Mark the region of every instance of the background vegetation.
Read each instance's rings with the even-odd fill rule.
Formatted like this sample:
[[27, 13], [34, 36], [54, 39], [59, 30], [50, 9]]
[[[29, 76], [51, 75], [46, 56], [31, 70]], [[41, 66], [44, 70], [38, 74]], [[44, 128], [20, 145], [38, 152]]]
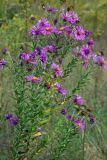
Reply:
[[[6, 47], [8, 51], [12, 56], [17, 56], [21, 48], [22, 47], [27, 48], [25, 47], [29, 45], [29, 41], [27, 32], [30, 26], [37, 20], [42, 16], [47, 16], [46, 14], [44, 15], [43, 9], [45, 4], [49, 3], [53, 6], [59, 9], [63, 8], [70, 9], [74, 9], [78, 13], [83, 24], [93, 32], [93, 37], [96, 42], [96, 50], [103, 51], [105, 56], [107, 57], [107, 26], [107, 0], [56, 0], [58, 1], [52, 0], [9, 0], [0, 0], [0, 58], [3, 58], [2, 49]], [[85, 97], [88, 103], [89, 107], [91, 107], [95, 113], [96, 118], [96, 122], [94, 126], [88, 132], [84, 142], [85, 148], [85, 160], [106, 160], [107, 158], [107, 101], [106, 103], [107, 97], [107, 71], [103, 71], [102, 69], [98, 70], [95, 74], [93, 79], [93, 75], [89, 77], [88, 84], [81, 90], [81, 94]], [[8, 69], [4, 71], [6, 72], [0, 71], [0, 114], [4, 114], [8, 111], [14, 111], [14, 105], [15, 103], [12, 97], [14, 96], [13, 93], [12, 77], [11, 73], [8, 73]], [[2, 128], [0, 123], [0, 160], [11, 160], [11, 151], [12, 133], [12, 129], [7, 125], [3, 128]], [[71, 160], [82, 160], [81, 143], [81, 137], [77, 136], [79, 137], [72, 138], [70, 143], [67, 149], [64, 153], [63, 157], [60, 158], [66, 160], [68, 159]], [[78, 73], [83, 71], [79, 67], [75, 73], [75, 77], [71, 75], [68, 78], [66, 83], [68, 88], [71, 83], [76, 79], [78, 79]], [[41, 159], [45, 159], [45, 156], [43, 152], [41, 152]], [[34, 22], [30, 17], [34, 16], [36, 20]]]

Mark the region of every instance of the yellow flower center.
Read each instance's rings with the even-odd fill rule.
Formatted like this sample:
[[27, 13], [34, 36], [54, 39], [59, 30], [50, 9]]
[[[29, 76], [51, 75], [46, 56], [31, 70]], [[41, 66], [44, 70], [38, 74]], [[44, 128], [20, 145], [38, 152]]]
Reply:
[[60, 31], [63, 31], [64, 29], [64, 27], [60, 27]]
[[32, 80], [38, 80], [38, 77], [34, 77], [36, 76], [32, 77]]
[[46, 31], [50, 31], [50, 27], [46, 27]]
[[79, 128], [81, 124], [79, 123], [77, 125]]

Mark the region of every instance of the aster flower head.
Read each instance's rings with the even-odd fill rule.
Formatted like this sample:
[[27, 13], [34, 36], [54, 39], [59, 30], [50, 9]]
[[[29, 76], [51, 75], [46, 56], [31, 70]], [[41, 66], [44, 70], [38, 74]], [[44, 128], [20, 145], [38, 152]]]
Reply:
[[69, 11], [69, 15], [71, 16], [68, 17], [68, 21], [72, 24], [77, 23], [75, 22], [79, 21], [79, 17], [78, 17], [77, 13], [76, 13], [73, 11]]
[[36, 65], [36, 63], [35, 59], [31, 56], [30, 56], [27, 62], [28, 63], [34, 65]]
[[27, 61], [27, 63], [34, 65], [36, 65], [36, 60], [35, 59], [37, 55], [37, 51], [35, 50], [29, 53], [29, 57]]
[[49, 22], [46, 18], [42, 17], [41, 18], [38, 22], [37, 25], [39, 28], [48, 26], [49, 25], [51, 24]]
[[73, 117], [72, 116], [68, 114], [66, 117], [68, 120], [73, 120]]
[[94, 40], [93, 39], [89, 39], [87, 43], [89, 46], [93, 46], [94, 44]]
[[107, 64], [103, 55], [96, 55], [94, 58], [95, 63], [104, 68], [105, 69], [107, 69]]
[[7, 52], [7, 48], [3, 48], [2, 51], [3, 54], [6, 54]]
[[86, 30], [85, 31], [85, 36], [86, 38], [90, 36], [91, 32], [92, 31]]
[[5, 114], [5, 120], [8, 120], [11, 125], [17, 125], [19, 121], [18, 117], [10, 113], [6, 113], [8, 114]]
[[48, 20], [44, 18], [41, 18], [37, 24], [38, 29], [39, 28], [41, 36], [42, 35], [48, 35], [54, 33], [55, 29], [49, 22], [50, 21], [46, 21]]
[[27, 61], [29, 59], [29, 55], [30, 54], [26, 53], [22, 52], [24, 53], [20, 53], [19, 57], [22, 61], [23, 60]]
[[92, 115], [91, 114], [89, 118], [90, 120], [90, 124], [94, 124], [95, 122], [95, 117]]
[[41, 47], [36, 47], [35, 51], [37, 54], [38, 55], [42, 54], [41, 53]]
[[52, 52], [54, 51], [55, 47], [54, 45], [47, 45], [46, 48], [47, 52], [53, 53]]
[[58, 65], [54, 63], [51, 65], [51, 66], [54, 71], [55, 75], [58, 76], [62, 77], [63, 76], [63, 72], [62, 69], [59, 68], [59, 65]]
[[69, 21], [68, 20], [70, 16], [69, 12], [62, 11], [61, 15], [60, 13], [61, 18], [65, 21]]
[[10, 124], [14, 126], [18, 124], [19, 120], [18, 117], [14, 116], [12, 116], [9, 120]]
[[41, 31], [40, 27], [39, 27], [35, 25], [31, 27], [33, 28], [30, 29], [30, 35], [32, 36], [41, 35]]
[[75, 95], [74, 95], [73, 99], [73, 103], [79, 106], [83, 106], [85, 104], [85, 100], [79, 95], [77, 94]]
[[58, 22], [58, 18], [55, 18], [53, 22], [55, 26]]
[[6, 65], [7, 62], [3, 59], [0, 60], [0, 65]]
[[52, 7], [48, 4], [45, 6], [45, 10], [48, 12], [52, 13], [56, 13], [58, 10], [57, 9]]
[[63, 20], [71, 23], [72, 24], [76, 23], [79, 19], [77, 14], [73, 11], [69, 11], [69, 12], [62, 11], [61, 15], [60, 15]]
[[35, 58], [36, 54], [35, 51], [28, 54], [29, 53], [20, 53], [19, 57], [21, 61], [25, 61], [27, 63], [35, 65], [36, 63]]
[[81, 41], [85, 39], [85, 31], [83, 27], [81, 26], [76, 26], [74, 30], [74, 38], [79, 41]]
[[49, 22], [48, 20], [42, 17], [38, 22], [37, 24], [33, 26], [30, 30], [30, 35], [34, 37], [34, 36], [39, 35], [46, 35], [54, 33], [55, 29]]
[[67, 108], [62, 108], [64, 109], [61, 109], [60, 113], [61, 111], [61, 114], [66, 115], [67, 113]]
[[4, 66], [8, 63], [3, 59], [1, 59], [0, 62], [0, 69], [3, 69], [3, 65]]
[[49, 35], [55, 32], [55, 28], [50, 24], [46, 26], [41, 28], [41, 31], [42, 35]]
[[81, 119], [75, 119], [74, 121], [74, 125], [82, 131], [85, 129], [85, 122], [80, 120]]
[[37, 130], [37, 132], [42, 132], [42, 128], [40, 126]]
[[54, 33], [58, 34], [62, 34], [67, 31], [71, 29], [70, 28], [69, 26], [62, 26], [54, 31], [56, 32]]
[[5, 120], [9, 120], [13, 115], [14, 114], [8, 113], [6, 114], [5, 115]]
[[91, 53], [92, 55], [92, 51], [88, 44], [86, 44], [82, 45], [82, 47], [80, 49], [80, 53], [82, 57], [83, 60], [87, 58]]
[[32, 75], [29, 75], [25, 77], [26, 81], [31, 81], [33, 83], [37, 83], [43, 80], [42, 79], [41, 77], [37, 77]]
[[30, 52], [30, 57], [34, 58], [32, 59], [36, 58], [37, 54], [38, 56], [38, 53], [36, 49], [34, 51]]
[[40, 60], [42, 63], [46, 63], [47, 61], [47, 51], [46, 47], [45, 47], [41, 49]]
[[56, 83], [56, 87], [58, 92], [63, 95], [66, 95], [67, 94], [67, 90], [63, 88], [61, 84], [60, 83]]

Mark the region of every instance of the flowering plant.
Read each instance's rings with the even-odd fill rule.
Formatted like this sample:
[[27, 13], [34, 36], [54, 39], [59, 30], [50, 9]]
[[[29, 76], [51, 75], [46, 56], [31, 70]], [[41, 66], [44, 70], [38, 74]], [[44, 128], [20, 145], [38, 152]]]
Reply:
[[[50, 148], [50, 152], [49, 157], [54, 160], [60, 158], [61, 152], [65, 150], [67, 145], [72, 137], [78, 133], [78, 131], [82, 131], [82, 135], [84, 133], [88, 124], [92, 125], [96, 121], [91, 109], [87, 105], [86, 101], [81, 96], [78, 92], [85, 84], [89, 74], [93, 71], [97, 64], [98, 65], [106, 69], [107, 69], [107, 64], [104, 57], [101, 53], [96, 54], [94, 48], [94, 41], [91, 37], [91, 32], [84, 27], [80, 24], [80, 20], [77, 14], [73, 11], [67, 11], [63, 10], [59, 11], [56, 9], [48, 5], [45, 9], [49, 13], [50, 21], [46, 18], [42, 17], [29, 31], [29, 35], [30, 45], [24, 50], [22, 49], [18, 56], [16, 60], [11, 59], [12, 61], [12, 65], [11, 70], [13, 73], [15, 104], [15, 115], [7, 112], [4, 119], [9, 122], [10, 125], [14, 126], [14, 134], [15, 132], [13, 143], [13, 159], [27, 158], [30, 159], [37, 156], [41, 152], [45, 151]], [[67, 88], [66, 81], [67, 77], [71, 74], [74, 68], [79, 66], [84, 70], [80, 74], [80, 78], [77, 83], [75, 87]], [[60, 138], [57, 147], [50, 147], [51, 142], [54, 144], [57, 142], [53, 140], [64, 131], [64, 132]], [[0, 63], [0, 69], [4, 69], [5, 66], [9, 66], [8, 62], [1, 58]], [[67, 122], [65, 127], [64, 122]], [[55, 17], [52, 15], [55, 14]], [[62, 125], [64, 128], [63, 130]]]

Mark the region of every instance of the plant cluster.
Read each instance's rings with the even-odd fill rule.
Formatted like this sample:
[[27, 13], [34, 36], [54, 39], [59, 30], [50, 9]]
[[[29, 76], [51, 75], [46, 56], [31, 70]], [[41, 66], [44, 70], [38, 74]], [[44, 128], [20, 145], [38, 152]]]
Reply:
[[[5, 47], [2, 51], [4, 57], [9, 56], [11, 59], [11, 65], [4, 58], [0, 60], [0, 69], [5, 69], [6, 65], [10, 69], [13, 75], [14, 91], [14, 98], [16, 103], [14, 113], [6, 113], [4, 117], [4, 121], [8, 121], [11, 126], [13, 126], [14, 134], [12, 152], [14, 160], [17, 160], [21, 158], [26, 158], [31, 159], [38, 154], [50, 146], [51, 142], [56, 143], [53, 139], [58, 136], [58, 130], [62, 129], [63, 133], [58, 144], [58, 146], [51, 148], [50, 154], [49, 156], [54, 160], [59, 158], [64, 150], [66, 149], [66, 145], [69, 143], [71, 138], [77, 134], [79, 130], [84, 133], [87, 125], [93, 125], [95, 121], [95, 117], [92, 111], [88, 106], [84, 98], [78, 93], [80, 89], [84, 86], [87, 81], [88, 75], [93, 72], [97, 64], [98, 65], [106, 69], [107, 69], [107, 64], [104, 57], [103, 53], [96, 53], [94, 49], [94, 41], [91, 37], [92, 33], [88, 30], [80, 23], [80, 19], [77, 14], [73, 11], [58, 10], [48, 5], [44, 8], [48, 14], [50, 21], [47, 18], [41, 17], [39, 21], [34, 25], [30, 29], [28, 35], [31, 42], [30, 45], [25, 48], [21, 48], [19, 55], [15, 58], [10, 56]], [[72, 89], [66, 87], [66, 78], [70, 75], [74, 68], [79, 66], [84, 69], [84, 73], [80, 73], [80, 78], [76, 86], [72, 86]], [[67, 121], [66, 126], [64, 126], [64, 121]], [[68, 56], [69, 61], [65, 62]], [[52, 131], [48, 129], [51, 126]], [[55, 124], [53, 124], [53, 119]]]

